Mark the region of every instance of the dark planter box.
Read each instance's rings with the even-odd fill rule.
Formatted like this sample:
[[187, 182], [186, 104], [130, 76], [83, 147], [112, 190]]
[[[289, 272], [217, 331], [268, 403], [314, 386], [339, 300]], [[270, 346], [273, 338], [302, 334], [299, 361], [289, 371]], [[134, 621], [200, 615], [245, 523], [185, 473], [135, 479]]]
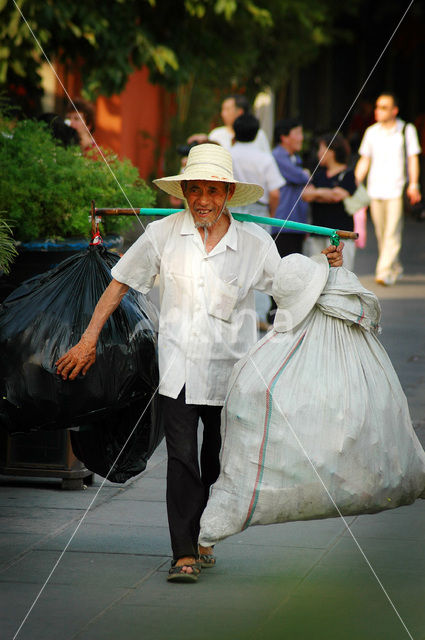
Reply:
[[71, 445], [69, 432], [65, 430], [57, 431], [40, 431], [34, 433], [10, 436], [5, 431], [0, 431], [0, 473], [5, 475], [39, 477], [62, 478], [62, 489], [82, 489], [84, 485], [93, 484], [93, 474], [74, 456]]

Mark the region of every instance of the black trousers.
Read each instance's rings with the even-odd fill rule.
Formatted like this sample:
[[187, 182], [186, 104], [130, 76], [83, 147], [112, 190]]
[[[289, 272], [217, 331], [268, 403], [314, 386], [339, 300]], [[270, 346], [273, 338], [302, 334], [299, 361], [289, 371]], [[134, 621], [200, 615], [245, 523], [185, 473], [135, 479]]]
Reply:
[[[305, 237], [305, 233], [290, 233], [282, 232], [278, 234], [272, 234], [272, 237], [275, 242], [280, 257], [282, 258], [293, 253], [298, 253], [302, 254], [303, 244]], [[267, 318], [268, 322], [273, 323], [277, 306], [273, 298], [271, 298], [271, 306], [267, 314]]]
[[[167, 478], [167, 510], [172, 550], [174, 560], [183, 556], [198, 556], [198, 539], [200, 527], [200, 519], [208, 498], [210, 486], [216, 481], [220, 471], [219, 458], [221, 443], [220, 424], [221, 406], [213, 406], [185, 404], [185, 387], [176, 399], [160, 395], [164, 422], [164, 430], [168, 455]], [[199, 418], [203, 424], [203, 437], [199, 466], [197, 437]]]

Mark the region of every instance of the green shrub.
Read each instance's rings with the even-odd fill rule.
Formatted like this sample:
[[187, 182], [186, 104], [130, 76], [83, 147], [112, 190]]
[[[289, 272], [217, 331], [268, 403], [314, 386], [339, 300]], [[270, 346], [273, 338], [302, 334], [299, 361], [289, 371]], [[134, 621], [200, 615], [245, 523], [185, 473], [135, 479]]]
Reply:
[[[2, 122], [0, 137], [0, 209], [12, 227], [15, 240], [26, 241], [44, 238], [59, 239], [75, 236], [90, 237], [90, 226], [88, 218], [92, 199], [98, 207], [151, 207], [156, 199], [154, 193], [139, 176], [138, 171], [128, 160], [120, 161], [114, 153], [103, 151], [110, 168], [101, 160], [83, 156], [79, 147], [63, 147], [54, 141], [45, 124], [25, 119], [10, 130], [10, 123]], [[127, 217], [104, 217], [101, 233], [116, 233], [135, 224], [135, 218]]]

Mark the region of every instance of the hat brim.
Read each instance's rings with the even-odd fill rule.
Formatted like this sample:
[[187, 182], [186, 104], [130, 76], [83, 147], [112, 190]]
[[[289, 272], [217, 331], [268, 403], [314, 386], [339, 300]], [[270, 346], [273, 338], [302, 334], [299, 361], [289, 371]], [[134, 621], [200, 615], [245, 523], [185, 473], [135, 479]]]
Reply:
[[211, 177], [210, 173], [202, 177], [202, 172], [198, 172], [196, 177], [181, 174], [157, 179], [153, 180], [154, 184], [168, 194], [181, 199], [185, 198], [181, 186], [182, 181], [199, 180], [205, 180], [231, 184], [235, 184], [235, 191], [229, 202], [234, 206], [240, 206], [250, 204], [255, 202], [263, 196], [264, 192], [263, 188], [259, 185], [251, 183], [245, 183], [230, 179], [218, 177]]
[[297, 304], [291, 306], [291, 310], [278, 308], [275, 315], [274, 324], [274, 329], [278, 332], [284, 332], [292, 330], [304, 320], [313, 308], [321, 294], [326, 284], [329, 273], [329, 267], [327, 259], [324, 253], [310, 258], [320, 266], [320, 270], [317, 278], [312, 281], [304, 295], [300, 295], [300, 298]]

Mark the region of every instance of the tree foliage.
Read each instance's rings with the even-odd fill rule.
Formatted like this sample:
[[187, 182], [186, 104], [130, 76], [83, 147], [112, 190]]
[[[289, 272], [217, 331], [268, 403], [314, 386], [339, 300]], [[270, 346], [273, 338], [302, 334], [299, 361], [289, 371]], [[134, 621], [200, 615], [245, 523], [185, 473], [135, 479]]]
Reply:
[[[194, 77], [212, 88], [235, 84], [246, 87], [251, 93], [266, 85], [278, 86], [293, 68], [308, 60], [335, 35], [333, 24], [340, 13], [354, 11], [362, 0], [353, 0], [348, 6], [335, 0], [210, 0], [90, 0], [71, 3], [66, 0], [0, 0], [0, 84], [6, 84], [21, 78], [34, 85], [37, 81], [37, 70], [43, 57], [34, 35], [49, 59], [59, 59], [67, 65], [81, 69], [85, 90], [90, 97], [121, 92], [130, 73], [136, 68], [148, 65], [153, 81], [164, 83], [172, 89], [189, 82]], [[17, 4], [26, 18], [27, 25], [18, 11]]]

